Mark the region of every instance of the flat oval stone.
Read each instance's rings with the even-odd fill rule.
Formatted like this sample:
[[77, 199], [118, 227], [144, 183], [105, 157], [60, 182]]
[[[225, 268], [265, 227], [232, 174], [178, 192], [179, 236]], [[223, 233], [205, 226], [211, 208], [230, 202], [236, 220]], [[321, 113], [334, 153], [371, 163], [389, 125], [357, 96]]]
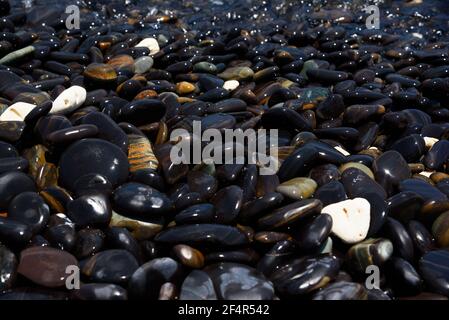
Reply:
[[125, 121], [131, 123], [136, 126], [147, 124], [160, 121], [163, 116], [165, 115], [166, 109], [165, 105], [159, 100], [155, 99], [142, 99], [140, 100], [135, 100], [120, 108], [118, 112], [118, 117], [121, 121]]
[[408, 261], [413, 261], [414, 255], [414, 250], [413, 243], [407, 231], [403, 225], [397, 221], [392, 218], [388, 218], [384, 225], [382, 229], [382, 234], [392, 242], [394, 247], [394, 253], [395, 255], [403, 258]]
[[320, 214], [312, 220], [306, 224], [294, 231], [293, 237], [295, 238], [298, 248], [305, 252], [310, 253], [316, 252], [325, 241], [329, 235], [331, 231], [332, 227], [332, 216], [325, 214]]
[[438, 170], [442, 169], [444, 164], [449, 157], [449, 141], [445, 140], [440, 140], [432, 146], [432, 147], [424, 157], [423, 162], [428, 169], [434, 170]]
[[419, 257], [426, 253], [430, 251], [435, 249], [435, 240], [425, 226], [421, 223], [412, 219], [407, 225], [407, 230], [412, 240], [414, 245], [415, 251], [419, 252]]
[[269, 230], [293, 224], [306, 218], [319, 214], [322, 208], [322, 202], [316, 199], [308, 199], [295, 202], [286, 206], [282, 207], [263, 217], [258, 220], [258, 225], [265, 230]]
[[191, 225], [183, 225], [169, 228], [163, 231], [156, 236], [155, 241], [160, 243], [175, 244], [183, 243], [194, 246], [201, 245], [232, 246], [246, 245], [249, 241], [245, 234], [235, 227], [225, 225], [213, 224], [195, 224]]
[[202, 199], [208, 199], [213, 196], [216, 192], [218, 187], [218, 182], [213, 176], [201, 171], [190, 171], [187, 176], [187, 182], [191, 191], [199, 193]]
[[137, 241], [133, 236], [132, 233], [125, 228], [115, 227], [110, 227], [105, 231], [106, 235], [105, 243], [108, 248], [118, 249], [122, 249], [126, 250], [135, 256], [138, 261], [141, 261], [141, 250]]
[[248, 202], [243, 206], [238, 218], [243, 222], [247, 222], [256, 220], [261, 217], [265, 215], [280, 205], [285, 198], [279, 193], [273, 192], [269, 192], [264, 195], [255, 199], [255, 200]]
[[365, 198], [356, 198], [351, 200], [347, 200], [332, 204], [325, 207], [321, 210], [321, 213], [325, 213], [331, 216], [333, 221], [332, 228], [332, 232], [342, 240], [347, 243], [356, 243], [365, 239], [368, 233], [370, 222], [370, 204]]
[[287, 157], [283, 162], [277, 174], [281, 182], [286, 181], [305, 174], [309, 169], [313, 162], [317, 157], [317, 152], [315, 148], [310, 147], [306, 147], [308, 146], [299, 148]]
[[445, 250], [435, 250], [427, 253], [420, 259], [419, 264], [419, 268], [426, 285], [434, 292], [449, 296], [449, 251]]
[[403, 192], [406, 191], [411, 191], [416, 193], [422, 197], [426, 201], [434, 200], [439, 201], [447, 201], [448, 199], [445, 194], [440, 191], [434, 186], [419, 179], [406, 179], [399, 184], [399, 190]]
[[50, 215], [50, 208], [41, 197], [37, 193], [31, 192], [24, 192], [14, 197], [10, 203], [8, 209], [8, 217], [15, 220], [30, 226], [31, 232], [34, 234], [38, 233], [43, 230], [47, 223], [49, 219]]
[[36, 190], [35, 184], [33, 180], [29, 176], [24, 173], [17, 171], [13, 171], [0, 174], [0, 211], [7, 209], [9, 204], [14, 197], [21, 193], [26, 192], [35, 192]]
[[98, 127], [98, 138], [106, 140], [118, 146], [123, 152], [127, 154], [128, 150], [128, 138], [126, 134], [120, 126], [108, 116], [101, 112], [91, 112], [81, 118], [81, 123], [84, 125], [92, 125]]
[[217, 295], [212, 280], [209, 275], [205, 272], [200, 270], [193, 270], [184, 280], [181, 287], [179, 299], [182, 300], [217, 300]]
[[18, 263], [15, 254], [9, 250], [6, 246], [0, 245], [0, 289], [2, 292], [12, 287], [15, 281], [17, 273], [17, 269]]
[[21, 252], [19, 266], [17, 272], [40, 286], [53, 288], [65, 286], [66, 278], [70, 275], [66, 273], [67, 267], [72, 266], [78, 267], [78, 262], [74, 256], [65, 251], [48, 247], [32, 247], [26, 249]]
[[311, 127], [304, 117], [298, 113], [290, 109], [281, 107], [283, 108], [272, 108], [267, 111], [263, 113], [261, 120], [263, 127], [267, 129], [284, 129], [292, 132], [299, 131], [311, 131]]
[[241, 188], [237, 186], [229, 186], [218, 191], [215, 196], [211, 199], [211, 203], [215, 206], [215, 221], [218, 223], [228, 224], [234, 221], [237, 217], [240, 211], [242, 204], [243, 192]]
[[370, 238], [351, 247], [348, 251], [346, 255], [346, 260], [347, 264], [351, 271], [358, 273], [362, 275], [366, 275], [366, 268], [370, 265], [374, 265], [381, 266], [392, 256], [393, 252], [393, 245], [391, 241], [387, 239], [379, 238]]
[[91, 194], [82, 196], [74, 200], [70, 201], [67, 205], [67, 215], [77, 226], [82, 227], [90, 226], [93, 227], [100, 226], [104, 226], [108, 225], [112, 215], [112, 211], [110, 203], [108, 198], [104, 195], [100, 193], [93, 193]]
[[173, 259], [168, 257], [156, 258], [140, 266], [133, 274], [128, 285], [128, 291], [131, 298], [140, 299], [156, 299], [159, 295], [161, 286], [165, 283], [178, 281], [181, 275], [182, 271], [181, 265]]
[[82, 176], [88, 174], [100, 174], [107, 178], [114, 186], [122, 183], [127, 180], [129, 166], [127, 156], [115, 145], [106, 141], [98, 139], [83, 139], [71, 145], [62, 155], [59, 163], [60, 173], [60, 182], [70, 190], [72, 190], [77, 179]]
[[55, 131], [54, 131], [47, 136], [46, 139], [48, 142], [56, 144], [68, 144], [74, 141], [79, 140], [85, 138], [95, 137], [98, 132], [98, 128], [93, 125], [79, 125], [81, 126], [76, 126]]
[[424, 201], [422, 197], [416, 193], [411, 191], [404, 191], [396, 194], [388, 199], [387, 200], [387, 207], [388, 215], [401, 222], [405, 223], [413, 219], [417, 216], [420, 211]]
[[286, 264], [273, 273], [270, 278], [273, 282], [277, 291], [278, 292], [288, 297], [296, 297], [308, 294], [318, 289], [322, 288], [336, 277], [340, 268], [340, 261], [334, 256], [327, 254], [321, 254], [319, 255], [311, 256], [301, 259], [294, 260]]
[[368, 300], [368, 295], [366, 290], [361, 284], [353, 282], [342, 281], [338, 281], [328, 286], [321, 290], [313, 296], [312, 300], [364, 300]]
[[272, 300], [274, 296], [274, 288], [272, 283], [264, 277], [265, 276], [255, 269], [245, 265], [225, 262], [206, 267], [204, 271], [209, 274], [215, 285], [218, 299], [225, 300]]
[[123, 215], [132, 217], [149, 216], [159, 216], [163, 215], [171, 210], [173, 205], [171, 200], [164, 194], [149, 186], [139, 183], [131, 182], [122, 185], [115, 190], [113, 196], [113, 202], [114, 210]]
[[388, 261], [387, 266], [387, 277], [392, 285], [394, 291], [396, 295], [406, 295], [408, 296], [417, 294], [421, 292], [423, 285], [423, 281], [421, 277], [412, 265], [407, 261], [401, 258], [394, 257]]
[[116, 249], [102, 251], [96, 254], [87, 260], [83, 265], [81, 271], [91, 282], [110, 283], [121, 285], [126, 285], [134, 272], [139, 268], [138, 263], [134, 256], [126, 250]]
[[393, 143], [390, 149], [399, 152], [408, 163], [417, 162], [424, 153], [426, 149], [424, 138], [417, 134], [413, 134], [402, 138]]
[[122, 287], [118, 285], [113, 284], [91, 283], [87, 283], [89, 284], [84, 284], [78, 289], [73, 292], [72, 298], [76, 300], [109, 300], [113, 301], [118, 300], [127, 300], [128, 298], [127, 291]]

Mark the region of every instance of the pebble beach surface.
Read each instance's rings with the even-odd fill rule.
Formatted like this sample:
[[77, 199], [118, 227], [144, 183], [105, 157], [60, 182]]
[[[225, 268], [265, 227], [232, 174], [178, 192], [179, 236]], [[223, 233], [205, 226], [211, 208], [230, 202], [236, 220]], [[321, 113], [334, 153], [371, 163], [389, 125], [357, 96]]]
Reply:
[[[0, 0], [0, 300], [34, 299], [124, 300], [128, 299], [165, 300], [379, 300], [412, 299], [447, 300], [449, 293], [449, 70], [448, 4], [444, 1], [373, 1], [380, 9], [380, 29], [370, 30], [366, 27], [365, 1], [203, 1], [16, 1]], [[202, 129], [277, 129], [279, 143], [265, 147], [277, 150], [275, 174], [262, 174], [261, 163], [199, 164], [176, 164], [170, 153], [180, 141], [169, 138], [175, 129], [185, 129], [190, 140], [195, 122], [201, 123]], [[80, 13], [79, 29], [70, 28], [68, 5], [76, 5]]]

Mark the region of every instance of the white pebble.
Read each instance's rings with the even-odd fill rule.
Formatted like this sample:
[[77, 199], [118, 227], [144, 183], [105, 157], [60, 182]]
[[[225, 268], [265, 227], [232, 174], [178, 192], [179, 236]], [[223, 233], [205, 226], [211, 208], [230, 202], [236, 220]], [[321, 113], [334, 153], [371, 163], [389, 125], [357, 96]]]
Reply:
[[433, 171], [423, 171], [419, 173], [419, 174], [428, 178], [430, 178], [430, 176], [435, 172]]
[[36, 107], [36, 105], [24, 102], [17, 102], [7, 108], [0, 116], [0, 121], [24, 121], [25, 117]]
[[49, 114], [66, 114], [70, 113], [78, 108], [83, 105], [86, 99], [87, 94], [86, 90], [82, 87], [78, 86], [73, 86], [63, 91], [54, 101]]
[[439, 141], [439, 139], [431, 137], [424, 137], [424, 141], [425, 141], [426, 148], [430, 149], [435, 143]]
[[325, 213], [331, 216], [333, 221], [332, 228], [332, 232], [343, 241], [350, 244], [360, 242], [366, 238], [370, 225], [370, 204], [365, 198], [356, 198], [351, 200], [346, 200], [326, 206], [322, 209], [321, 213]]
[[227, 80], [229, 81], [225, 81], [223, 85], [223, 88], [229, 91], [233, 91], [234, 90], [239, 86], [239, 82], [236, 80]]
[[145, 38], [136, 45], [135, 47], [145, 47], [149, 49], [150, 51], [150, 55], [153, 55], [159, 52], [160, 48], [158, 43], [156, 39], [154, 38]]
[[350, 156], [351, 154], [347, 151], [341, 147], [339, 146], [335, 146], [334, 148], [345, 156]]

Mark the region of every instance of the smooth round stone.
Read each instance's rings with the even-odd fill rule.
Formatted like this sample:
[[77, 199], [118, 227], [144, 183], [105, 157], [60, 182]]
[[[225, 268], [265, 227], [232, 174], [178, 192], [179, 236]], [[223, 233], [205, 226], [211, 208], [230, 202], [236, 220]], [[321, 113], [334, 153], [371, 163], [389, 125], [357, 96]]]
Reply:
[[218, 299], [223, 300], [272, 300], [274, 297], [274, 288], [272, 283], [262, 274], [254, 268], [241, 264], [224, 262], [206, 267], [204, 271], [208, 273], [210, 277], [213, 281], [215, 286]]
[[271, 247], [262, 258], [258, 261], [257, 265], [257, 269], [262, 272], [265, 276], [270, 277], [273, 272], [283, 265], [292, 258], [297, 251], [296, 244], [290, 240], [284, 239], [276, 242]]
[[426, 253], [434, 249], [435, 249], [435, 241], [431, 234], [425, 226], [421, 223], [412, 219], [407, 226], [407, 230], [409, 235], [413, 242], [415, 250], [419, 253], [419, 257]]
[[87, 174], [100, 174], [107, 178], [113, 186], [121, 184], [127, 180], [129, 164], [125, 154], [115, 145], [107, 141], [96, 139], [83, 139], [71, 145], [62, 155], [59, 163], [60, 173], [60, 182], [70, 190], [73, 190], [76, 180], [80, 177]]
[[310, 125], [303, 116], [293, 110], [282, 107], [283, 108], [272, 108], [267, 111], [263, 113], [261, 120], [263, 127], [267, 129], [284, 129], [290, 132], [305, 131], [311, 131], [311, 127]]
[[319, 289], [324, 287], [336, 277], [340, 269], [340, 261], [334, 256], [327, 254], [322, 254], [318, 255], [312, 256], [294, 260], [285, 264], [273, 273], [270, 277], [275, 286], [277, 292], [286, 297], [297, 297], [309, 294]]
[[86, 138], [95, 137], [98, 133], [98, 128], [93, 125], [79, 125], [81, 126], [76, 126], [55, 131], [54, 131], [47, 136], [46, 139], [48, 142], [56, 144], [68, 144], [74, 141], [79, 140]]
[[154, 259], [140, 266], [133, 274], [129, 282], [128, 287], [129, 297], [136, 299], [156, 299], [159, 295], [161, 286], [165, 283], [170, 282], [177, 282], [181, 276], [182, 272], [182, 266], [177, 262], [171, 258], [165, 257]]
[[227, 247], [238, 246], [248, 244], [249, 241], [247, 237], [243, 232], [236, 228], [231, 226], [216, 224], [195, 224], [191, 225], [182, 225], [169, 228], [163, 231], [156, 236], [155, 241], [166, 244], [178, 244], [182, 243], [194, 246], [202, 245]]
[[83, 284], [78, 290], [74, 290], [72, 297], [73, 299], [78, 300], [128, 300], [127, 291], [123, 287], [113, 284], [91, 283], [87, 284]]
[[108, 179], [103, 176], [99, 174], [89, 174], [81, 176], [77, 179], [74, 185], [73, 190], [74, 194], [78, 197], [94, 193], [100, 193], [108, 196], [112, 193], [113, 189], [112, 184], [108, 180]]
[[199, 204], [191, 206], [183, 210], [176, 215], [174, 219], [177, 225], [186, 224], [206, 223], [210, 223], [214, 221], [215, 217], [215, 208], [212, 204], [207, 203], [203, 204]]
[[370, 226], [367, 237], [370, 237], [376, 234], [381, 229], [385, 222], [387, 218], [387, 204], [385, 200], [379, 195], [374, 193], [367, 193], [364, 197], [370, 204]]
[[424, 138], [417, 134], [413, 134], [408, 136], [407, 136], [396, 141], [394, 143], [389, 149], [394, 150], [400, 153], [406, 161], [408, 163], [417, 162], [421, 156], [425, 153], [426, 149]]
[[331, 232], [332, 226], [332, 216], [325, 214], [320, 214], [311, 221], [295, 230], [293, 233], [293, 236], [299, 249], [305, 252], [310, 253], [316, 252], [322, 245], [326, 240]]
[[322, 202], [323, 206], [325, 206], [343, 201], [347, 199], [347, 196], [343, 185], [338, 181], [331, 181], [328, 183], [323, 185], [317, 189], [315, 193], [314, 198], [318, 199]]
[[299, 177], [284, 182], [277, 186], [276, 191], [282, 194], [287, 197], [298, 200], [306, 199], [311, 197], [314, 193], [317, 187], [317, 183], [312, 179]]
[[225, 90], [232, 91], [238, 88], [240, 84], [239, 81], [235, 80], [229, 80], [224, 82], [223, 87]]
[[140, 183], [132, 182], [121, 185], [115, 190], [113, 196], [113, 200], [114, 210], [123, 215], [136, 218], [150, 215], [153, 216], [160, 216], [171, 211], [173, 205], [171, 200], [166, 195], [151, 187]]
[[11, 158], [15, 158], [19, 156], [18, 152], [17, 151], [14, 146], [8, 143], [1, 141], [0, 142], [0, 159]]
[[18, 262], [14, 253], [10, 251], [6, 246], [0, 245], [0, 291], [4, 292], [3, 291], [11, 288], [15, 282], [17, 271]]
[[199, 193], [202, 199], [208, 199], [215, 194], [217, 190], [218, 184], [217, 180], [213, 176], [201, 171], [190, 171], [187, 176], [187, 182], [191, 191]]
[[36, 190], [35, 184], [33, 180], [29, 176], [24, 173], [17, 171], [13, 171], [0, 174], [0, 211], [6, 210], [9, 204], [14, 197], [24, 192], [35, 192]]
[[320, 187], [332, 181], [335, 181], [340, 179], [340, 172], [338, 168], [334, 165], [332, 164], [325, 164], [323, 165], [317, 166], [311, 169], [309, 174], [310, 178], [314, 180], [317, 184]]
[[404, 191], [396, 194], [388, 199], [387, 200], [387, 207], [388, 215], [392, 217], [401, 222], [405, 223], [413, 219], [417, 216], [420, 211], [424, 201], [422, 197], [416, 193], [411, 191]]
[[113, 67], [109, 65], [100, 63], [90, 63], [86, 68], [83, 74], [88, 83], [96, 87], [101, 88], [105, 86], [108, 87], [112, 86], [116, 83], [117, 79], [117, 74]]
[[281, 182], [286, 181], [305, 174], [316, 159], [317, 157], [317, 152], [315, 148], [307, 147], [308, 146], [299, 148], [287, 157], [282, 164], [277, 174]]
[[24, 121], [26, 117], [36, 106], [35, 104], [32, 104], [24, 102], [16, 102], [10, 106], [4, 111], [0, 114], [0, 121]]
[[208, 115], [202, 118], [201, 121], [201, 130], [204, 131], [208, 129], [216, 129], [220, 130], [225, 129], [231, 129], [235, 126], [236, 122], [236, 120], [234, 116], [227, 114], [220, 113], [216, 113], [214, 114]]
[[141, 40], [138, 44], [135, 45], [135, 47], [141, 47], [148, 48], [150, 51], [150, 55], [153, 55], [160, 51], [159, 43], [158, 42], [155, 38], [149, 37], [150, 38], [145, 38]]
[[16, 157], [14, 158], [5, 158], [1, 160], [0, 165], [0, 174], [2, 174], [6, 172], [15, 171], [23, 171], [23, 172], [27, 171], [29, 164], [28, 160], [24, 158], [20, 157]]
[[434, 186], [419, 179], [406, 179], [399, 184], [399, 190], [403, 192], [406, 191], [411, 191], [416, 193], [424, 199], [424, 201], [431, 201], [431, 200], [444, 202], [449, 201], [445, 194], [435, 187]]
[[211, 199], [211, 203], [215, 206], [215, 220], [217, 223], [228, 224], [234, 221], [237, 217], [241, 209], [243, 197], [243, 191], [240, 187], [236, 186], [229, 186], [218, 191], [215, 196]]
[[165, 114], [166, 108], [164, 104], [160, 100], [156, 99], [142, 99], [133, 101], [120, 108], [118, 114], [118, 118], [122, 121], [128, 122], [136, 126], [139, 126], [156, 122], [160, 121]]
[[81, 270], [82, 274], [88, 278], [90, 282], [109, 283], [121, 285], [126, 285], [134, 272], [138, 269], [139, 266], [137, 261], [133, 255], [126, 250], [116, 249], [102, 251], [96, 254], [87, 260], [83, 265]]
[[371, 207], [369, 202], [363, 198], [356, 198], [354, 199], [346, 200], [326, 206], [321, 211], [321, 213], [325, 213], [331, 216], [333, 221], [332, 228], [332, 232], [343, 241], [347, 243], [356, 243], [365, 239], [369, 231], [371, 215], [370, 214]]
[[86, 258], [92, 256], [102, 250], [104, 246], [105, 242], [105, 235], [102, 231], [98, 229], [87, 228], [79, 231], [76, 235], [76, 241], [75, 246], [73, 251], [75, 256], [79, 259]]
[[338, 281], [328, 286], [321, 290], [313, 296], [312, 300], [363, 300], [367, 300], [368, 296], [366, 289], [359, 283], [343, 281]]
[[413, 243], [407, 231], [403, 225], [399, 222], [391, 218], [387, 218], [387, 219], [382, 229], [382, 233], [386, 238], [390, 239], [394, 246], [394, 255], [401, 257], [408, 261], [412, 261], [414, 257], [414, 248]]
[[247, 67], [230, 67], [225, 70], [221, 73], [218, 74], [219, 77], [225, 80], [239, 80], [237, 81], [253, 79], [251, 78], [254, 76], [254, 72], [251, 68]]
[[152, 67], [154, 62], [152, 58], [148, 56], [144, 56], [137, 58], [134, 62], [134, 69], [136, 74], [143, 74], [149, 71]]
[[214, 284], [208, 273], [200, 270], [193, 270], [184, 280], [181, 287], [179, 299], [182, 300], [217, 300], [217, 294], [214, 287]]
[[73, 127], [71, 123], [65, 116], [61, 115], [48, 115], [43, 117], [38, 120], [34, 129], [34, 133], [38, 136], [41, 142], [46, 142], [47, 138], [52, 132]]
[[33, 192], [24, 192], [14, 197], [10, 203], [8, 209], [8, 218], [10, 218], [25, 224], [29, 226], [33, 234], [40, 233], [46, 225], [50, 216], [50, 208], [41, 197], [37, 193]]
[[442, 213], [434, 222], [432, 226], [432, 233], [435, 238], [438, 245], [443, 248], [449, 247], [449, 211]]
[[362, 171], [356, 168], [351, 168], [343, 171], [340, 182], [344, 185], [347, 194], [349, 198], [355, 198], [359, 197], [363, 198], [364, 194], [369, 192], [378, 194], [380, 196], [384, 199], [388, 198], [387, 197], [386, 191], [375, 181]]
[[339, 169], [340, 173], [342, 173], [346, 170], [350, 168], [356, 168], [362, 171], [366, 174], [371, 178], [374, 179], [374, 175], [372, 171], [366, 166], [360, 163], [354, 162], [349, 162], [340, 166]]
[[75, 257], [68, 252], [53, 248], [47, 247], [31, 247], [22, 251], [20, 255], [20, 260], [18, 268], [18, 273], [35, 283], [42, 286], [53, 288], [61, 287], [65, 285], [66, 279], [69, 275], [66, 271], [69, 266], [73, 266], [78, 267], [78, 262]]
[[393, 246], [392, 242], [387, 239], [379, 238], [370, 238], [351, 247], [346, 254], [346, 258], [347, 264], [351, 271], [357, 273], [362, 274], [366, 276], [366, 268], [370, 265], [374, 265], [381, 266], [392, 256], [393, 252]]
[[204, 255], [198, 250], [189, 246], [180, 244], [173, 247], [173, 252], [180, 262], [182, 264], [187, 267], [197, 269], [201, 269], [204, 265]]
[[138, 261], [142, 260], [141, 259], [141, 249], [138, 243], [134, 237], [133, 237], [132, 233], [125, 228], [115, 227], [110, 227], [105, 231], [106, 235], [106, 247], [113, 249], [122, 249], [126, 250], [135, 256]]
[[76, 232], [75, 227], [72, 221], [67, 217], [63, 214], [59, 214], [51, 215], [45, 234], [45, 237], [50, 243], [53, 247], [57, 247], [62, 250], [71, 251], [74, 247], [76, 243]]
[[438, 170], [442, 169], [444, 164], [449, 157], [449, 141], [445, 140], [440, 140], [432, 146], [432, 147], [424, 157], [423, 162], [428, 169], [434, 170]]
[[193, 71], [195, 72], [204, 73], [208, 73], [215, 74], [217, 71], [217, 67], [213, 64], [209, 62], [205, 61], [204, 61], [196, 63], [193, 67]]
[[373, 169], [377, 182], [386, 190], [387, 194], [391, 195], [395, 193], [400, 182], [411, 177], [411, 173], [409, 167], [407, 163], [404, 159], [401, 154], [396, 151], [391, 150], [384, 153], [374, 161], [373, 165]]
[[178, 95], [185, 95], [194, 92], [196, 89], [195, 85], [186, 81], [181, 81], [176, 84], [176, 91]]
[[89, 195], [85, 195], [71, 201], [67, 205], [67, 216], [79, 227], [84, 227], [89, 226], [93, 227], [100, 226], [104, 226], [108, 225], [112, 215], [112, 210], [108, 197], [100, 193], [94, 193]]
[[387, 266], [387, 277], [390, 281], [393, 289], [396, 295], [406, 295], [408, 296], [417, 294], [421, 292], [423, 285], [423, 281], [418, 273], [412, 265], [407, 261], [401, 258], [394, 257], [388, 261]]
[[9, 142], [15, 142], [19, 140], [25, 128], [25, 122], [21, 121], [2, 121], [4, 122], [0, 122], [0, 140], [1, 140]]
[[419, 266], [420, 272], [424, 280], [426, 285], [434, 292], [442, 294], [449, 297], [449, 250], [435, 250], [427, 253], [421, 258], [419, 262]]
[[97, 127], [98, 138], [106, 140], [118, 146], [126, 155], [128, 152], [128, 138], [125, 132], [120, 128], [118, 124], [105, 114], [101, 112], [91, 112], [81, 118], [81, 123], [85, 125], [89, 125]]
[[243, 206], [238, 218], [243, 222], [253, 221], [265, 215], [279, 206], [283, 202], [284, 198], [280, 193], [273, 192], [269, 192], [264, 195], [253, 200], [248, 202]]
[[83, 105], [86, 99], [87, 95], [86, 89], [82, 87], [75, 85], [65, 90], [54, 100], [52, 108], [50, 111], [50, 114], [68, 114], [79, 108], [79, 107]]
[[280, 208], [265, 216], [259, 219], [258, 222], [259, 227], [265, 230], [270, 230], [281, 227], [291, 225], [297, 222], [305, 219], [319, 214], [322, 208], [322, 202], [316, 199], [307, 199], [305, 200], [301, 200]]

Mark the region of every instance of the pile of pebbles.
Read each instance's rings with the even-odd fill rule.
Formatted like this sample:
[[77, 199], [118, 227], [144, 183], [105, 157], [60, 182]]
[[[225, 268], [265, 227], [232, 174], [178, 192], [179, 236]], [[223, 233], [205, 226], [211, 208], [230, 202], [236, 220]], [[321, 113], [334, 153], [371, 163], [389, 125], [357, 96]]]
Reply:
[[[173, 13], [147, 12], [136, 5], [113, 2], [82, 7], [81, 30], [67, 30], [61, 14], [52, 6], [37, 6], [27, 10], [0, 0], [0, 299], [335, 299], [447, 299], [449, 295], [449, 52], [447, 37], [427, 16], [397, 12], [389, 14], [383, 30], [364, 30], [364, 20], [344, 8], [318, 7], [302, 22], [273, 19], [263, 27], [260, 16], [251, 21], [255, 29], [223, 24], [211, 30]], [[191, 132], [193, 121], [200, 121], [203, 129], [279, 129], [278, 174], [261, 176], [258, 164], [173, 164], [169, 152], [178, 141], [170, 141], [170, 132], [181, 127]], [[65, 285], [74, 266], [80, 268], [81, 288], [72, 290]], [[379, 269], [378, 288], [365, 287], [372, 265]], [[412, 26], [419, 21], [419, 31]]]

